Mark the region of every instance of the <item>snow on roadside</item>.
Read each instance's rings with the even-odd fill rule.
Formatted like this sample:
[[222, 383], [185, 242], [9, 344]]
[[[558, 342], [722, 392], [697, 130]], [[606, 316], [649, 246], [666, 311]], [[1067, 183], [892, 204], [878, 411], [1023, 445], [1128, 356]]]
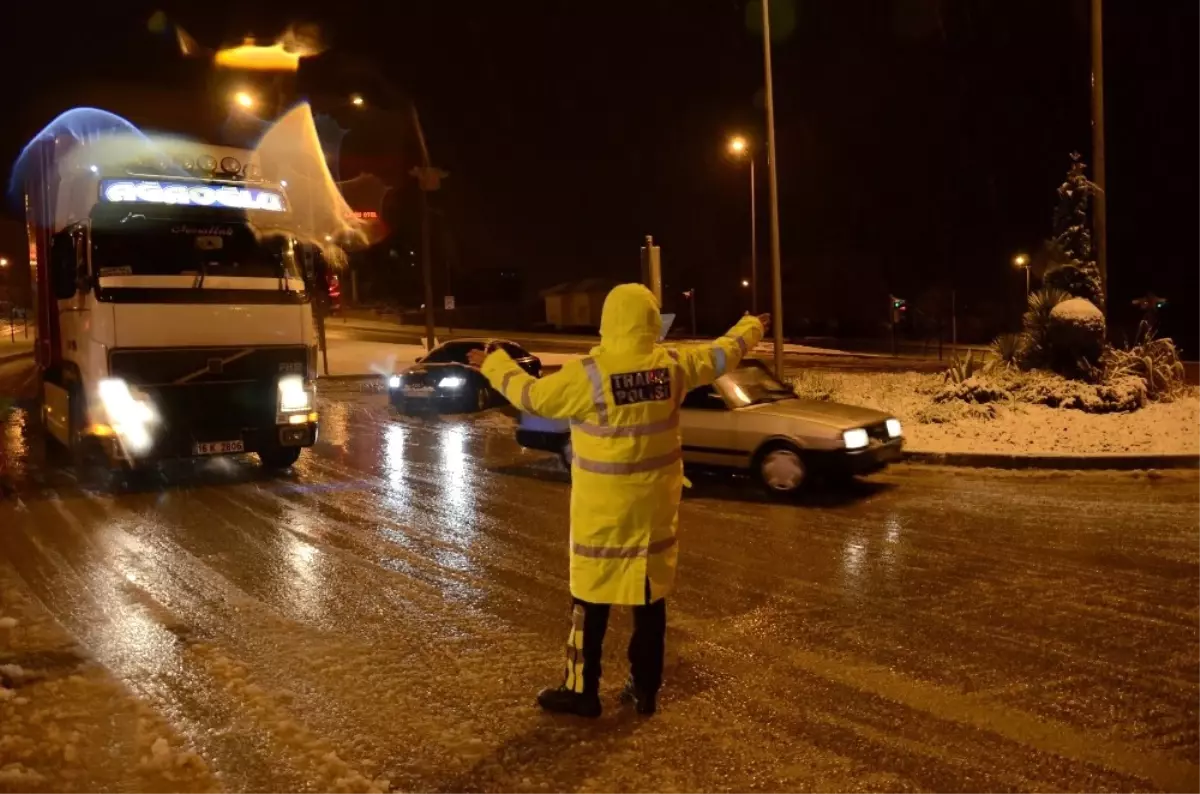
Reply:
[[982, 406], [977, 411], [964, 410], [960, 417], [940, 423], [920, 423], [932, 404], [932, 396], [943, 384], [942, 375], [911, 373], [857, 373], [804, 370], [804, 393], [819, 394], [831, 400], [874, 408], [896, 415], [904, 424], [907, 448], [913, 451], [1018, 454], [1200, 454], [1200, 395], [1194, 387], [1172, 403], [1152, 403], [1132, 413], [1090, 414], [1083, 411], [1026, 404]]
[[33, 598], [10, 568], [0, 563], [0, 792], [18, 791], [109, 790], [157, 790], [191, 792], [215, 790], [216, 784], [202, 758], [190, 750], [156, 713], [113, 678], [104, 668], [88, 660], [67, 634]]

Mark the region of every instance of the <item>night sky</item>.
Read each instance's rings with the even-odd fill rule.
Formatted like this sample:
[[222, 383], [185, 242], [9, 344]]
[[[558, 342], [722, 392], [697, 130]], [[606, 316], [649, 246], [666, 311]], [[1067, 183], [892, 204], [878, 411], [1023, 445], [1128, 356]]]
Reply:
[[[4, 20], [9, 121], [0, 135], [0, 157], [10, 162], [25, 139], [50, 118], [35, 118], [48, 99], [69, 108], [80, 77], [168, 85], [179, 77], [178, 56], [146, 27], [158, 7], [206, 46], [236, 43], [249, 32], [268, 42], [291, 22], [315, 22], [332, 51], [322, 61], [354, 57], [372, 64], [418, 105], [435, 164], [452, 173], [441, 198], [461, 277], [503, 268], [519, 271], [529, 291], [573, 277], [636, 278], [640, 239], [651, 233], [662, 246], [669, 307], [680, 289], [696, 286], [702, 318], [717, 324], [744, 307], [749, 241], [747, 173], [723, 155], [726, 136], [738, 130], [763, 147], [762, 52], [744, 0], [630, 0], [499, 3], [444, 0], [382, 4], [343, 2], [312, 6], [246, 1], [242, 3], [110, 3], [68, 14], [53, 4], [20, 7], [21, 18]], [[956, 289], [967, 335], [1015, 322], [1025, 283], [1009, 262], [1017, 251], [1034, 252], [1049, 235], [1055, 195], [1074, 149], [1090, 161], [1088, 19], [1087, 0], [773, 0], [778, 17], [774, 67], [785, 293], [789, 325], [834, 316], [851, 326], [891, 292], [931, 306]], [[1173, 302], [1164, 326], [1197, 355], [1197, 3], [1109, 0], [1105, 4], [1111, 294], [1115, 321], [1127, 320], [1129, 300], [1151, 289]], [[309, 85], [329, 96], [377, 90], [323, 74], [317, 60]], [[765, 157], [759, 161], [760, 269], [769, 262]]]

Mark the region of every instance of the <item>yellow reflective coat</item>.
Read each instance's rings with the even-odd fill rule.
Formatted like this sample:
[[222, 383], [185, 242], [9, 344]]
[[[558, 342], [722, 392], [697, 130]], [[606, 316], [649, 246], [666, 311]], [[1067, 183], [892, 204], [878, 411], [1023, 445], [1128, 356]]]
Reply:
[[651, 291], [637, 283], [615, 287], [606, 298], [601, 319], [601, 343], [586, 357], [566, 363], [559, 372], [537, 380], [527, 374], [501, 349], [489, 355], [481, 369], [491, 384], [522, 411], [544, 417], [571, 420], [572, 461], [570, 580], [572, 596], [587, 602], [632, 605], [647, 603], [646, 581], [652, 602], [666, 596], [673, 588], [677, 557], [678, 508], [684, 481], [679, 420], [679, 408], [686, 392], [709, 383], [734, 366], [764, 335], [760, 320], [747, 316], [716, 342], [679, 351], [656, 343], [661, 330], [659, 306]]

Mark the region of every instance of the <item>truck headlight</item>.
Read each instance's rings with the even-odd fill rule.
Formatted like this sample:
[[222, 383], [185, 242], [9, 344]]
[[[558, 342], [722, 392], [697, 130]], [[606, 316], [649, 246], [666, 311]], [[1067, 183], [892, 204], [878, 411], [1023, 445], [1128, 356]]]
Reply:
[[902, 427], [901, 423], [898, 419], [892, 418], [886, 421], [886, 427], [889, 438], [893, 439], [898, 438], [902, 435]]
[[280, 378], [278, 384], [278, 405], [280, 413], [292, 413], [311, 410], [313, 406], [313, 397], [312, 388], [306, 384], [303, 378], [298, 375], [289, 375]]
[[462, 387], [465, 382], [465, 379], [459, 376], [449, 376], [442, 379], [439, 383], [439, 387], [450, 389], [457, 389]]
[[128, 451], [134, 454], [141, 454], [148, 450], [152, 443], [150, 427], [158, 422], [159, 417], [148, 395], [135, 388], [131, 388], [122, 378], [108, 378], [100, 381], [98, 385], [98, 394], [110, 425]]
[[396, 389], [400, 388], [402, 380], [401, 375], [391, 375], [388, 380], [388, 389]]
[[868, 432], [862, 428], [857, 428], [844, 431], [843, 435], [843, 439], [846, 449], [851, 450], [862, 449], [868, 447], [870, 442]]

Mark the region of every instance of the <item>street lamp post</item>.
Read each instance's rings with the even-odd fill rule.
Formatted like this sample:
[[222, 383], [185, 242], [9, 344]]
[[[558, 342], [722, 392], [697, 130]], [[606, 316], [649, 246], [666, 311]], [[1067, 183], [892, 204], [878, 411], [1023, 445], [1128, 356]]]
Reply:
[[1027, 303], [1031, 290], [1031, 279], [1030, 274], [1031, 268], [1029, 258], [1026, 254], [1019, 254], [1013, 258], [1013, 265], [1025, 271], [1025, 276], [1026, 288], [1025, 292]]
[[769, 171], [773, 302], [772, 321], [774, 332], [774, 361], [776, 378], [783, 379], [783, 318], [780, 237], [778, 210], [778, 192], [776, 158], [775, 132], [769, 15], [769, 0], [761, 0], [762, 8], [764, 63], [765, 78], [764, 83], [768, 133], [768, 167]]
[[729, 141], [728, 148], [729, 153], [736, 158], [747, 157], [749, 165], [750, 211], [751, 241], [750, 249], [751, 259], [751, 312], [757, 314], [757, 299], [758, 295], [757, 280], [757, 238], [755, 168], [754, 158], [744, 137], [736, 136]]

